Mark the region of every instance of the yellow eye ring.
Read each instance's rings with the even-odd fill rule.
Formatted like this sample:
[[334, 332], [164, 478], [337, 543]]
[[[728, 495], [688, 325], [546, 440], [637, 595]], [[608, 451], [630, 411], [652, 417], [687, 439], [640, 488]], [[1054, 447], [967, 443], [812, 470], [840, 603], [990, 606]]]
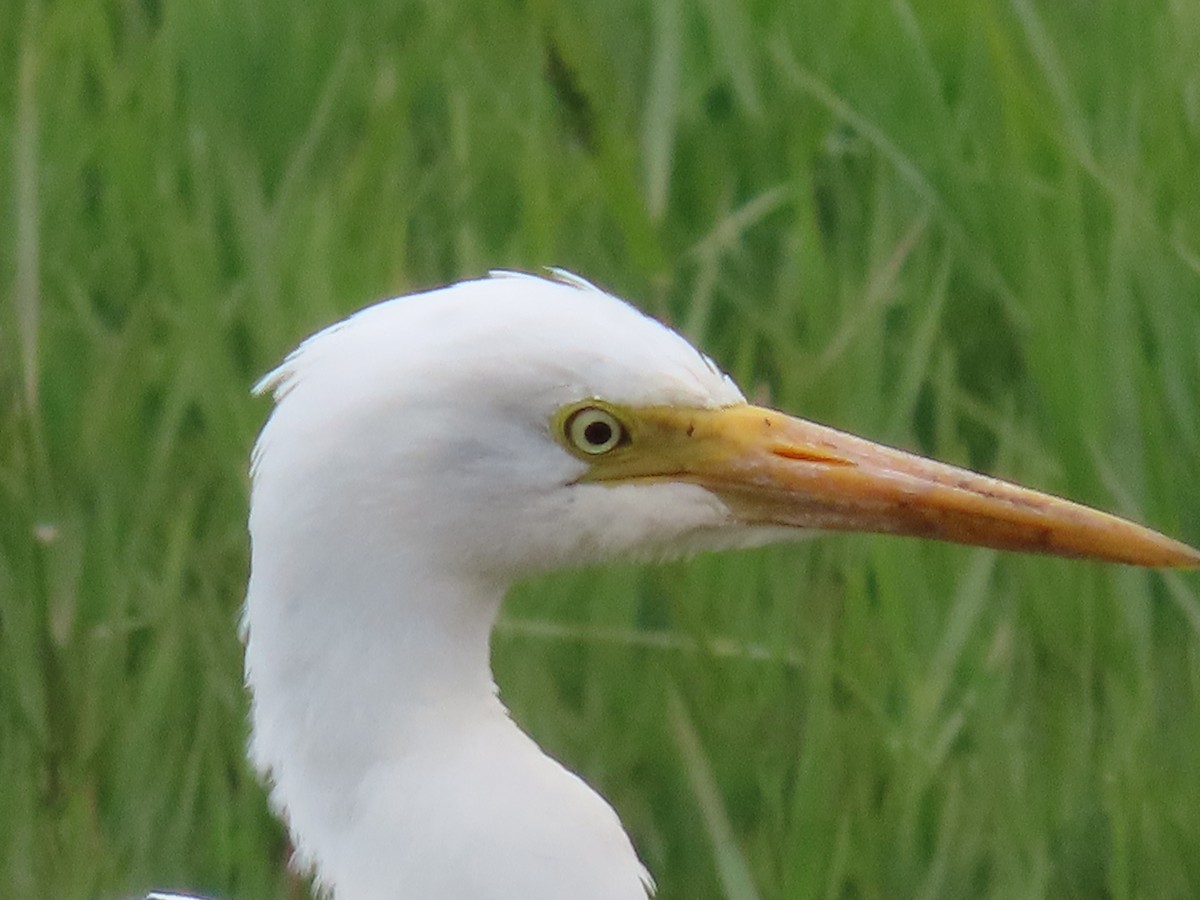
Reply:
[[605, 409], [594, 406], [584, 406], [572, 412], [566, 420], [564, 429], [565, 435], [571, 446], [580, 453], [590, 456], [598, 456], [609, 452], [627, 440], [627, 433], [625, 428], [617, 418]]

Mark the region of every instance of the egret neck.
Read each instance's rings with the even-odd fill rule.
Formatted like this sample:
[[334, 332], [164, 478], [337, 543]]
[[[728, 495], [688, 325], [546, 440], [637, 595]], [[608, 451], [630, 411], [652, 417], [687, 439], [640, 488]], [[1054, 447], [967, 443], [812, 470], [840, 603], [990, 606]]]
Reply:
[[453, 896], [646, 900], [649, 880], [614, 812], [599, 795], [548, 756], [513, 723], [498, 697], [489, 663], [489, 634], [508, 585], [502, 578], [446, 568], [418, 550], [422, 545], [414, 533], [400, 541], [391, 523], [362, 521], [374, 511], [369, 503], [350, 511], [322, 504], [306, 509], [295, 486], [258, 471], [253, 514], [271, 519], [270, 540], [256, 540], [248, 610], [247, 677], [254, 690], [254, 762], [274, 780], [273, 799], [289, 821], [299, 857], [338, 898], [448, 897]]

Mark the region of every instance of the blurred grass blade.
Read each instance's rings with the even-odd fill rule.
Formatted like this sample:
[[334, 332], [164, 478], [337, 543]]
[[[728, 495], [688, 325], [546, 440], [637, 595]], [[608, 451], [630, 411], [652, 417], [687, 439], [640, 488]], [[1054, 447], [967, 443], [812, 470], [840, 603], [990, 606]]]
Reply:
[[713, 848], [715, 866], [727, 900], [758, 900], [759, 896], [720, 795], [717, 783], [701, 744], [699, 736], [676, 687], [672, 686], [668, 689], [668, 719], [689, 783], [707, 829]]
[[679, 0], [661, 0], [653, 5], [654, 39], [653, 54], [642, 127], [642, 153], [644, 161], [646, 202], [648, 213], [652, 221], [659, 222], [666, 212], [670, 188], [676, 126], [677, 128], [682, 40]]
[[40, 307], [39, 282], [39, 156], [37, 91], [38, 57], [36, 38], [38, 23], [38, 2], [27, 2], [25, 26], [19, 52], [17, 91], [17, 116], [14, 137], [13, 162], [16, 200], [16, 266], [14, 292], [21, 350], [22, 378], [25, 402], [31, 415], [35, 415], [38, 407], [38, 354]]

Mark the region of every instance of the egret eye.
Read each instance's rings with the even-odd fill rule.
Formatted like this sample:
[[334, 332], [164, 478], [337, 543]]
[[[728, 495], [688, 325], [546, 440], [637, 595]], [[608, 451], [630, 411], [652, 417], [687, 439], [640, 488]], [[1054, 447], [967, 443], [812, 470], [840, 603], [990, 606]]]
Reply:
[[565, 429], [567, 439], [574, 448], [587, 455], [601, 455], [610, 451], [624, 441], [626, 434], [624, 427], [617, 418], [607, 411], [597, 407], [588, 406], [577, 410], [567, 419]]

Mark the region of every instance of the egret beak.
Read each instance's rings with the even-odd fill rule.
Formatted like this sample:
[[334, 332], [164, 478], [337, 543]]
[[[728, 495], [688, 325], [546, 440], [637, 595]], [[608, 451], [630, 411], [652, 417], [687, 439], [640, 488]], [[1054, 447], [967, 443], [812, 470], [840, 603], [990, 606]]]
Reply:
[[891, 448], [766, 408], [747, 405], [715, 409], [641, 408], [628, 410], [629, 441], [595, 466], [585, 480], [605, 482], [643, 478], [680, 480], [701, 485], [723, 499], [738, 520], [750, 524], [910, 535], [979, 546], [1156, 567], [1200, 567], [1200, 551], [1130, 521], [1059, 498]]

